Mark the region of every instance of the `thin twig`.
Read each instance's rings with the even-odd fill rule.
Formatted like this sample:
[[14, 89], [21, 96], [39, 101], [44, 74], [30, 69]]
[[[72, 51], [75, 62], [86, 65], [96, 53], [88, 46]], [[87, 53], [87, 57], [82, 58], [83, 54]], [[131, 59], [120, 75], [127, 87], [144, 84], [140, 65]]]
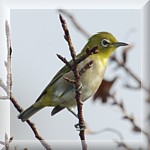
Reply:
[[131, 76], [138, 82], [139, 86], [143, 88], [143, 89], [149, 93], [150, 91], [150, 89], [147, 88], [135, 74], [122, 62], [119, 61], [116, 56], [113, 56], [112, 55], [111, 60], [115, 61], [118, 65], [118, 66], [123, 68], [129, 75], [130, 73], [130, 77]]
[[[82, 149], [85, 150], [87, 150], [87, 145], [85, 139], [85, 126], [82, 110], [82, 106], [83, 104], [81, 100], [81, 92], [82, 86], [80, 85], [82, 85], [80, 81], [80, 75], [78, 69], [78, 64], [76, 60], [77, 59], [76, 54], [76, 53], [72, 44], [71, 38], [69, 32], [68, 27], [67, 29], [67, 25], [63, 17], [60, 14], [60, 20], [65, 34], [64, 37], [66, 40], [68, 44], [70, 52], [73, 62], [72, 68], [71, 66], [70, 69], [73, 71], [75, 80], [75, 96], [77, 103], [78, 114], [79, 122], [80, 133], [79, 134], [81, 141], [82, 145]], [[65, 59], [61, 59], [69, 68], [68, 64], [68, 62], [64, 62], [63, 60]]]
[[7, 100], [11, 98], [8, 96], [0, 96], [0, 100]]
[[98, 53], [98, 46], [94, 46], [94, 47], [90, 49], [88, 48], [86, 49], [86, 53], [83, 54], [83, 55], [76, 59], [76, 63], [78, 63], [78, 64], [82, 61], [86, 59], [88, 56]]
[[4, 83], [2, 79], [0, 79], [0, 87], [5, 91], [7, 91], [7, 87]]
[[140, 85], [134, 86], [130, 84], [126, 83], [123, 85], [123, 87], [134, 90], [139, 90], [141, 88]]
[[[29, 125], [33, 132], [35, 136], [45, 148], [47, 150], [51, 150], [51, 146], [47, 143], [45, 141], [42, 137], [39, 132], [35, 126], [35, 124], [29, 120], [26, 121], [28, 125]], [[18, 103], [16, 99], [15, 99], [12, 95], [10, 99], [11, 101], [14, 106], [18, 111], [19, 112], [21, 113], [23, 110], [23, 109]]]
[[67, 58], [63, 58], [61, 55], [57, 54], [57, 57], [67, 65], [70, 69], [71, 71], [72, 69], [72, 65], [65, 59]]
[[[58, 11], [64, 14], [69, 17], [76, 28], [77, 29], [78, 29], [80, 33], [81, 33], [88, 38], [90, 37], [90, 34], [82, 28], [76, 20], [75, 17], [65, 10], [59, 9]], [[123, 67], [135, 80], [139, 83], [140, 87], [141, 87], [147, 91], [148, 92], [150, 92], [150, 88], [149, 90], [140, 80], [131, 70], [124, 65], [123, 65], [122, 61], [121, 63], [118, 59], [117, 60], [115, 56], [115, 60], [113, 56], [111, 56], [112, 60], [117, 61], [115, 62], [119, 63], [119, 66]], [[129, 46], [132, 47], [132, 45]]]
[[79, 71], [79, 75], [81, 76], [83, 76], [81, 75], [85, 73], [87, 69], [91, 68], [91, 67], [93, 63], [92, 59], [91, 61], [90, 61]]
[[87, 38], [91, 37], [90, 36], [88, 32], [86, 31], [84, 30], [86, 29], [84, 29], [78, 24], [76, 20], [73, 16], [74, 15], [72, 15], [65, 10], [59, 9], [58, 10], [59, 12], [64, 14], [65, 15], [69, 17], [73, 24], [76, 28], [78, 31], [79, 29], [79, 33], [80, 32]]
[[[5, 91], [7, 96], [1, 96], [0, 98], [4, 100], [5, 99], [10, 99], [10, 100], [14, 106], [17, 110], [18, 112], [22, 112], [23, 110], [23, 109], [18, 103], [16, 99], [12, 94], [12, 79], [11, 66], [12, 50], [10, 43], [10, 31], [9, 26], [7, 20], [5, 24], [6, 29], [7, 45], [7, 53], [8, 51], [7, 58], [7, 62], [5, 62], [5, 66], [7, 70], [7, 77], [6, 86], [5, 84], [0, 78], [0, 87]], [[49, 144], [45, 142], [45, 141], [42, 137], [37, 129], [36, 130], [35, 124], [28, 120], [27, 119], [27, 124], [29, 125], [33, 132], [35, 136], [45, 148], [47, 150], [51, 150], [51, 148]]]
[[[69, 17], [76, 29], [87, 38], [91, 37], [90, 36], [90, 34], [86, 31], [85, 30], [85, 29], [80, 26], [82, 25], [79, 25], [79, 24], [76, 20], [74, 16], [65, 10], [59, 9], [58, 11], [64, 14]], [[147, 88], [145, 84], [142, 82], [141, 81], [137, 76], [137, 75], [134, 74], [132, 70], [127, 67], [128, 66], [123, 65], [123, 62], [118, 61], [115, 62], [117, 63], [119, 62], [119, 66], [123, 68], [126, 72], [132, 76], [138, 84], [139, 86], [137, 87], [142, 87], [149, 95], [150, 91], [150, 88]], [[148, 150], [150, 150], [150, 134], [147, 134], [148, 146]], [[123, 147], [127, 149], [131, 149], [126, 145], [124, 145], [124, 143], [119, 146], [122, 147]], [[141, 132], [143, 132], [142, 130]], [[149, 103], [149, 100], [148, 101]]]
[[6, 67], [7, 69], [7, 82], [8, 94], [7, 92], [8, 96], [12, 97], [11, 96], [12, 86], [12, 81], [11, 66], [11, 61], [12, 53], [11, 44], [10, 35], [10, 31], [8, 23], [8, 21], [6, 21], [5, 25], [6, 29], [5, 27], [6, 31], [7, 45], [7, 51], [8, 49], [7, 58], [7, 63], [6, 61], [5, 66], [8, 66]]
[[67, 77], [63, 77], [66, 81], [74, 84], [77, 82], [74, 80], [72, 80]]
[[71, 56], [72, 56], [73, 61], [75, 61], [76, 57], [76, 53], [72, 44], [71, 38], [69, 32], [68, 27], [67, 29], [67, 25], [65, 21], [61, 15], [59, 15], [62, 26], [65, 34], [64, 37], [66, 40], [68, 44]]
[[91, 129], [87, 128], [86, 130], [86, 134], [92, 135], [96, 134], [94, 135], [99, 134], [106, 132], [111, 132], [116, 134], [119, 138], [119, 140], [122, 140], [123, 142], [124, 138], [122, 134], [118, 129], [111, 128], [107, 127], [109, 128], [105, 128], [97, 131], [92, 131]]
[[5, 146], [5, 148], [6, 150], [10, 150], [10, 144], [13, 140], [13, 137], [8, 138], [8, 136], [6, 132], [5, 134], [5, 141], [0, 141], [0, 144]]
[[126, 143], [122, 142], [116, 142], [118, 146], [118, 147], [122, 147], [126, 149], [127, 150], [134, 150], [130, 148]]
[[[150, 149], [150, 143], [149, 145], [150, 139], [150, 135], [139, 126], [137, 124], [135, 121], [135, 119], [133, 115], [129, 115], [125, 108], [124, 103], [123, 105], [123, 101], [119, 102], [118, 101], [115, 96], [114, 94], [110, 94], [109, 92], [109, 97], [111, 97], [113, 101], [112, 105], [116, 105], [115, 106], [119, 107], [123, 115], [123, 119], [125, 119], [129, 121], [130, 122], [132, 126], [132, 130], [137, 133], [143, 133], [146, 137], [148, 141], [148, 146]], [[118, 147], [123, 147], [128, 150], [132, 150], [133, 149], [129, 147], [125, 142], [121, 141], [122, 142], [116, 142], [118, 143]]]
[[[79, 64], [81, 62], [87, 58], [88, 56], [98, 53], [98, 46], [95, 46], [91, 48], [92, 49], [87, 48], [86, 53], [85, 53], [79, 57], [78, 58], [76, 57], [75, 63]], [[57, 53], [57, 57], [67, 65], [70, 69], [70, 70], [74, 70], [73, 69], [74, 64], [71, 64], [71, 63], [67, 61], [67, 59], [58, 54]]]
[[135, 119], [133, 115], [129, 115], [127, 112], [123, 103], [123, 101], [119, 102], [118, 101], [115, 96], [114, 94], [109, 94], [109, 97], [111, 97], [113, 101], [112, 105], [114, 105], [118, 107], [119, 107], [123, 114], [123, 119], [125, 119], [129, 121], [132, 125], [133, 127], [132, 126], [133, 131], [138, 132], [142, 132], [141, 126], [140, 128], [137, 124], [136, 125]]

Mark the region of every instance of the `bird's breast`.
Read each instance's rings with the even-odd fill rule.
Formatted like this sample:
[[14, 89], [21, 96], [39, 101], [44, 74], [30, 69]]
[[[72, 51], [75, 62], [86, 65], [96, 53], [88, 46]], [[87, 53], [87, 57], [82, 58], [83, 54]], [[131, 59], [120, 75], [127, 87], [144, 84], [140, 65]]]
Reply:
[[[81, 100], [83, 101], [87, 100], [90, 97], [96, 92], [102, 81], [104, 75], [105, 69], [105, 67], [100, 60], [93, 60], [93, 63], [91, 67], [84, 72], [81, 76], [82, 89], [81, 92]], [[63, 78], [66, 77], [70, 79], [74, 79], [74, 76], [72, 71], [71, 71], [67, 73], [62, 77], [53, 85], [51, 87], [51, 98], [53, 101], [53, 102], [57, 103], [62, 106], [66, 107], [68, 106], [72, 106], [76, 105], [75, 94], [75, 88], [74, 84], [70, 83]], [[80, 71], [88, 62], [92, 60], [91, 58], [87, 58], [87, 59], [81, 62], [78, 66], [78, 70]]]
[[[83, 73], [81, 77], [82, 87], [82, 100], [84, 101], [93, 95], [97, 90], [101, 83], [103, 79], [105, 70], [106, 68], [101, 61], [102, 60], [97, 59], [99, 60], [93, 60], [93, 64], [92, 64], [91, 68], [87, 69], [85, 73]], [[85, 65], [92, 59], [89, 58], [87, 59], [82, 63]], [[84, 66], [82, 65], [78, 67]]]

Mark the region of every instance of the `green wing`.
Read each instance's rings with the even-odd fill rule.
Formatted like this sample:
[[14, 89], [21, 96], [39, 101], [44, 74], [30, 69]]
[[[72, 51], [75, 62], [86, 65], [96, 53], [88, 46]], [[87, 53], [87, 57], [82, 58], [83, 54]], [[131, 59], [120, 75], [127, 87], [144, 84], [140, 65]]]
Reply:
[[70, 68], [69, 67], [65, 65], [63, 68], [58, 71], [58, 72], [51, 81], [48, 86], [51, 86], [53, 84], [60, 78], [65, 74], [70, 71]]
[[69, 67], [65, 65], [62, 69], [60, 69], [51, 81], [43, 91], [36, 101], [36, 102], [40, 100], [43, 95], [46, 94], [48, 88], [53, 84], [65, 74], [70, 71], [70, 68]]
[[[46, 94], [48, 88], [52, 85], [65, 74], [70, 71], [70, 68], [69, 67], [65, 65], [64, 67], [60, 69], [51, 81], [43, 91], [36, 101], [36, 102], [40, 100], [43, 95]], [[81, 53], [77, 55], [77, 58], [79, 58], [82, 54]], [[69, 61], [70, 64], [74, 63], [73, 62], [73, 60]]]

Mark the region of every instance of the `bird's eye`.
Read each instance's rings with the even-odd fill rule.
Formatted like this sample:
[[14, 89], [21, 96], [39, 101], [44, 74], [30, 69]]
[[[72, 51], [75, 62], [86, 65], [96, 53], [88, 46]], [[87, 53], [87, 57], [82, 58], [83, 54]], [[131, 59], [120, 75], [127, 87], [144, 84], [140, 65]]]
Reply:
[[106, 39], [102, 39], [101, 44], [103, 47], [108, 47], [108, 46], [110, 42], [110, 41]]

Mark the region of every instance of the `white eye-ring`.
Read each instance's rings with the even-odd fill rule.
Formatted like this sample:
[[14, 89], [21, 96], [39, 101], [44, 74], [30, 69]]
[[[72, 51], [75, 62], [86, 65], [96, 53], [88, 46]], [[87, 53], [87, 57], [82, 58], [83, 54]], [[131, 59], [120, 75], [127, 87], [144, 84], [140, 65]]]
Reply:
[[108, 47], [108, 46], [110, 43], [110, 41], [106, 39], [102, 39], [101, 41], [101, 45], [104, 47]]

